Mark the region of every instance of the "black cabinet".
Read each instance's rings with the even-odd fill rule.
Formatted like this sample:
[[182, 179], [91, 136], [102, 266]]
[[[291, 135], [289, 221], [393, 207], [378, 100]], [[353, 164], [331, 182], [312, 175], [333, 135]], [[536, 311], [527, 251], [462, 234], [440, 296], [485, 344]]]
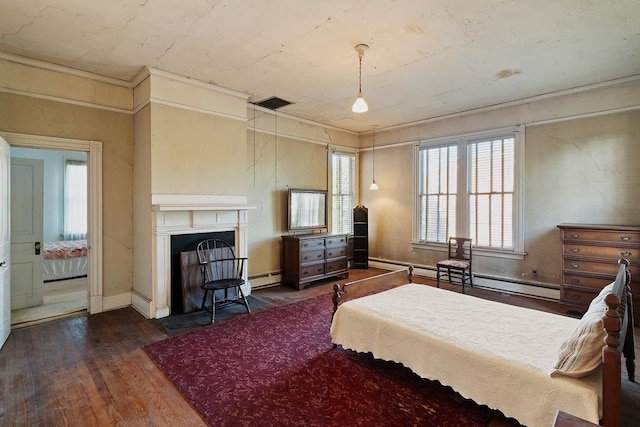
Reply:
[[359, 269], [367, 269], [369, 253], [368, 248], [368, 210], [365, 206], [359, 205], [353, 209], [353, 224], [354, 228], [353, 233], [353, 253], [352, 268]]

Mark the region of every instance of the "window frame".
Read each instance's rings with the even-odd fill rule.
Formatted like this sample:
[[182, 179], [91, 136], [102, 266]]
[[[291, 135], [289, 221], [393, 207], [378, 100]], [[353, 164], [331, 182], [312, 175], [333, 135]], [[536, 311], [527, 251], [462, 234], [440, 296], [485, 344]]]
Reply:
[[513, 259], [524, 259], [524, 212], [525, 126], [517, 126], [463, 134], [420, 141], [414, 147], [414, 178], [412, 220], [413, 226], [412, 245], [413, 249], [424, 249], [444, 252], [448, 251], [446, 243], [419, 241], [419, 193], [420, 149], [425, 148], [433, 148], [455, 144], [458, 150], [458, 162], [456, 224], [456, 234], [463, 236], [469, 234], [469, 182], [468, 175], [471, 169], [470, 160], [468, 156], [468, 145], [483, 140], [487, 140], [514, 136], [514, 184], [513, 207], [513, 249], [499, 249], [474, 246], [474, 255]]
[[[358, 163], [359, 159], [357, 150], [339, 149], [329, 149], [328, 163], [330, 172], [328, 175], [329, 180], [328, 185], [330, 197], [329, 198], [329, 228], [333, 233], [337, 233], [334, 222], [334, 200], [336, 196], [333, 191], [334, 173], [333, 160], [335, 155], [342, 156], [348, 156], [353, 158], [353, 166], [351, 187], [353, 194], [353, 207], [357, 206], [358, 196]], [[353, 236], [353, 215], [348, 216], [351, 223], [351, 230], [348, 234]]]

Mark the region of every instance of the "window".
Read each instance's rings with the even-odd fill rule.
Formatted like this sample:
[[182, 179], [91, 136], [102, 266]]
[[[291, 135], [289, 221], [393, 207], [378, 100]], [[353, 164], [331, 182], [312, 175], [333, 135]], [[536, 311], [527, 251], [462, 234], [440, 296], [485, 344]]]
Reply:
[[417, 147], [417, 179], [416, 240], [421, 244], [446, 244], [448, 237], [457, 235], [472, 237], [475, 249], [499, 252], [523, 253], [522, 210], [519, 205], [523, 171], [521, 155], [524, 151], [524, 133], [522, 128], [497, 131], [491, 134], [475, 134], [451, 139], [428, 142]]
[[337, 233], [353, 234], [353, 209], [355, 206], [355, 154], [337, 152], [333, 152], [332, 157], [332, 232]]
[[479, 141], [468, 144], [468, 156], [470, 165], [469, 186], [469, 234], [473, 239], [475, 246], [510, 250], [514, 249], [513, 232], [514, 163], [514, 150], [515, 140], [513, 136]]
[[457, 145], [452, 145], [423, 149], [419, 153], [420, 157], [419, 162], [420, 166], [419, 181], [419, 241], [446, 242], [449, 236], [456, 235], [456, 211], [457, 189]]
[[71, 240], [86, 239], [87, 235], [87, 166], [86, 161], [80, 160], [66, 159], [64, 173], [64, 240]]

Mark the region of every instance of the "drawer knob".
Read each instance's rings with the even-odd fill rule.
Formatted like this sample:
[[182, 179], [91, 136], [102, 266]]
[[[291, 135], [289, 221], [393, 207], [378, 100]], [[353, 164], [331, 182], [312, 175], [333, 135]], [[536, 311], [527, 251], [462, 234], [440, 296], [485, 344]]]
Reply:
[[575, 300], [577, 300], [581, 297], [577, 294], [571, 294], [571, 298]]
[[570, 250], [574, 253], [577, 253], [581, 250], [578, 248], [573, 248]]
[[573, 263], [571, 264], [572, 268], [580, 268], [580, 264], [578, 263]]
[[580, 237], [580, 234], [575, 232], [574, 231], [571, 235], [571, 237], [576, 238]]
[[620, 237], [622, 241], [627, 241], [631, 240], [631, 237], [626, 235], [623, 235]]
[[625, 257], [629, 257], [633, 254], [631, 252], [627, 251], [624, 251], [620, 252], [621, 256]]
[[574, 285], [578, 285], [580, 283], [580, 279], [574, 278], [571, 281], [571, 283]]

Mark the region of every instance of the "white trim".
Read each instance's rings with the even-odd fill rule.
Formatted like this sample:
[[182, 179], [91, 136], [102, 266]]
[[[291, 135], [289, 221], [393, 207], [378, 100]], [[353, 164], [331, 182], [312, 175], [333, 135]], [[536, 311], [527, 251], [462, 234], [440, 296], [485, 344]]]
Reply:
[[[194, 86], [199, 87], [239, 98], [246, 102], [250, 95], [244, 92], [234, 90], [208, 83], [195, 79], [150, 67], [145, 67], [148, 71], [149, 75], [154, 75], [177, 81]], [[136, 80], [137, 84], [138, 84], [147, 77], [141, 72], [133, 78], [136, 79], [143, 78], [140, 81]]]
[[88, 278], [89, 287], [88, 312], [92, 314], [102, 312], [104, 307], [103, 294], [103, 227], [102, 194], [102, 142], [74, 139], [12, 133], [0, 132], [1, 136], [12, 146], [28, 148], [35, 148], [87, 152], [88, 172], [88, 193], [89, 203], [88, 234], [87, 238], [88, 246], [88, 259], [89, 263]]
[[104, 310], [106, 311], [132, 306], [132, 291], [126, 291], [114, 295], [106, 296], [102, 298]]
[[[152, 315], [154, 311], [152, 301], [140, 294], [133, 290], [131, 293], [131, 306], [139, 312], [146, 318], [149, 319], [153, 317]], [[161, 317], [165, 317], [169, 315], [169, 309], [167, 306], [165, 315], [164, 311]]]
[[47, 62], [40, 60], [24, 57], [6, 52], [0, 51], [0, 60], [3, 60], [42, 69], [89, 79], [127, 88], [132, 88], [131, 82], [124, 80], [106, 76], [90, 72], [84, 71], [70, 67]]
[[[381, 129], [381, 131], [386, 131], [418, 126], [438, 121], [486, 112], [508, 107], [512, 107], [556, 97], [575, 94], [593, 90], [636, 81], [640, 79], [640, 74], [631, 76], [568, 89], [548, 93], [497, 104], [490, 105], [438, 116], [388, 127]], [[579, 116], [574, 116], [563, 119], [566, 120], [572, 120]], [[603, 114], [608, 114], [604, 111]]]
[[[473, 256], [484, 257], [518, 260], [523, 260], [527, 254], [526, 252], [497, 250], [495, 249], [479, 248], [473, 247]], [[416, 250], [426, 250], [446, 253], [449, 247], [445, 244], [441, 244], [412, 241], [411, 244], [412, 248]]]
[[255, 209], [257, 207], [247, 206], [247, 196], [235, 195], [199, 195], [177, 194], [151, 194], [152, 211], [156, 211], [213, 210], [219, 211]]
[[[156, 98], [150, 98], [148, 102], [185, 110], [216, 116], [227, 118], [244, 122], [246, 122], [249, 120], [243, 116], [233, 115], [198, 107], [195, 107], [183, 104]], [[135, 111], [139, 111], [138, 107]]]
[[533, 126], [544, 125], [563, 122], [565, 121], [581, 119], [597, 117], [605, 115], [621, 113], [639, 110], [640, 108], [640, 104], [632, 106], [606, 110], [595, 112], [557, 118], [535, 121], [527, 122], [525, 126]]
[[113, 112], [127, 114], [132, 114], [131, 109], [126, 109], [114, 107], [93, 103], [55, 96], [41, 94], [39, 93], [31, 92], [0, 87], [0, 93], [6, 93], [38, 99], [40, 99], [57, 102], [73, 105], [91, 108]]

